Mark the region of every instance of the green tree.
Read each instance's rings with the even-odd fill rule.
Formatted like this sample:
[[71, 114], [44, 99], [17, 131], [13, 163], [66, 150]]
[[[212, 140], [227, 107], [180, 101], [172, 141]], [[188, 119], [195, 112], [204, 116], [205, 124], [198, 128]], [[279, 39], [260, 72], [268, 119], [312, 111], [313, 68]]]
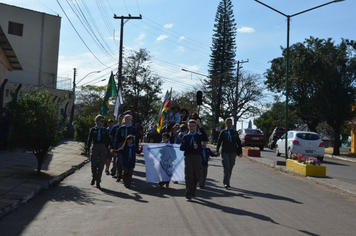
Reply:
[[190, 115], [194, 112], [198, 112], [198, 107], [196, 97], [196, 90], [191, 90], [193, 91], [188, 91], [180, 92], [176, 94], [173, 94], [171, 106], [177, 105], [178, 107], [187, 109], [189, 111]]
[[146, 49], [140, 49], [139, 51], [134, 53], [125, 59], [125, 62], [123, 68], [123, 76], [124, 78], [122, 82], [123, 93], [123, 97], [126, 107], [132, 105], [136, 108], [136, 111], [140, 113], [141, 119], [145, 121], [146, 124], [151, 124], [156, 121], [161, 103], [158, 96], [161, 93], [162, 81], [158, 76], [153, 75], [150, 66], [151, 57]]
[[214, 124], [218, 124], [220, 118], [223, 112], [224, 108], [223, 104], [227, 104], [227, 96], [228, 94], [226, 89], [229, 85], [230, 81], [233, 77], [236, 63], [234, 59], [236, 55], [236, 25], [233, 12], [232, 0], [221, 0], [218, 6], [216, 16], [215, 15], [214, 33], [212, 39], [212, 44], [209, 65], [209, 78], [205, 79], [203, 85], [203, 93], [205, 94], [205, 98], [210, 107], [211, 112], [214, 117]]
[[[265, 136], [267, 141], [272, 132], [275, 127], [285, 127], [285, 111], [285, 102], [281, 102], [278, 100], [271, 104], [267, 104], [267, 110], [261, 114], [258, 118], [254, 120], [254, 124], [263, 132]], [[294, 110], [290, 108], [291, 112], [289, 113], [288, 126], [291, 130], [297, 128], [300, 122], [298, 117], [296, 116], [295, 112], [291, 111]]]
[[[91, 85], [87, 85], [85, 86], [81, 86], [79, 91], [76, 94], [76, 108], [78, 111], [77, 115], [86, 116], [94, 116], [101, 113], [101, 108], [104, 96], [105, 96], [106, 86], [99, 86], [101, 87]], [[109, 110], [108, 114], [113, 114], [114, 108], [114, 107], [113, 102], [109, 103]], [[111, 101], [115, 100], [111, 97]]]
[[65, 130], [65, 126], [61, 126], [61, 119], [58, 113], [60, 103], [54, 103], [52, 98], [48, 91], [40, 91], [36, 89], [32, 93], [28, 94], [20, 93], [18, 97], [14, 94], [12, 94], [12, 100], [9, 104], [9, 108], [11, 116], [11, 122], [12, 120], [10, 139], [13, 145], [33, 152], [37, 159], [37, 173], [41, 172], [42, 165], [49, 152], [57, 146], [60, 140], [61, 136]]
[[[352, 111], [352, 106], [355, 102], [356, 68], [356, 43], [352, 40], [342, 39], [340, 44], [336, 45], [332, 38], [322, 39], [311, 37], [303, 42], [292, 45], [290, 49], [290, 80], [288, 88], [292, 104], [295, 104], [295, 108], [298, 115], [308, 126], [310, 130], [315, 131], [317, 126], [320, 122], [325, 121], [332, 127], [334, 135], [334, 155], [339, 155], [340, 140], [341, 128], [346, 120], [351, 120], [355, 115], [355, 111]], [[285, 93], [286, 49], [282, 48], [283, 52], [283, 56], [272, 60], [272, 64], [265, 74], [267, 79], [265, 83], [271, 91]]]

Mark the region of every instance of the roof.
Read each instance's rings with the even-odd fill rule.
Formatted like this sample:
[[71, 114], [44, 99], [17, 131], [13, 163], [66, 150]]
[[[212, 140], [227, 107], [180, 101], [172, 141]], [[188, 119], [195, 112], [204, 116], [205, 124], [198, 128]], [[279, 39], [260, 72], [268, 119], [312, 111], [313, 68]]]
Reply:
[[3, 31], [2, 27], [0, 25], [0, 48], [2, 48], [13, 69], [16, 70], [21, 70], [23, 69], [17, 57], [15, 52], [12, 47], [5, 34]]

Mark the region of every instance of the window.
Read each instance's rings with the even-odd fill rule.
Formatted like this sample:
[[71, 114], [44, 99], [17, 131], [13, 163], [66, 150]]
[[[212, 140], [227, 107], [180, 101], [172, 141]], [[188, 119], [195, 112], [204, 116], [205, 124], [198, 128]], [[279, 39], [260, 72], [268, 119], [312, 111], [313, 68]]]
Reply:
[[23, 34], [23, 24], [12, 22], [10, 20], [8, 28], [8, 33], [13, 35], [22, 36]]
[[9, 89], [6, 89], [5, 92], [5, 96], [8, 97], [9, 97], [10, 91], [9, 93]]

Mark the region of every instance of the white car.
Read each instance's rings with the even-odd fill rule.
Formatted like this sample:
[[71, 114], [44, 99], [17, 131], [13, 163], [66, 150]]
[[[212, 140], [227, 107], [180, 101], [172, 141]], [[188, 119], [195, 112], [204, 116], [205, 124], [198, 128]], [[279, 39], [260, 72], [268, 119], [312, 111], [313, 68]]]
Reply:
[[[289, 157], [292, 153], [304, 155], [317, 158], [321, 161], [323, 161], [325, 147], [323, 142], [318, 134], [314, 132], [301, 131], [297, 131], [291, 130], [293, 131], [288, 131], [288, 136], [287, 145], [288, 155]], [[276, 142], [276, 155], [279, 156], [283, 153], [285, 153], [285, 134]]]

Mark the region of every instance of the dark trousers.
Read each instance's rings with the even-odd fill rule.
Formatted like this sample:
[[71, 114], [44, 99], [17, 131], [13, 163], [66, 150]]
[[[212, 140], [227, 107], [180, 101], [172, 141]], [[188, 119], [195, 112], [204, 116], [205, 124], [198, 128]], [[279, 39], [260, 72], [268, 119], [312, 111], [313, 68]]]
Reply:
[[186, 189], [185, 196], [188, 197], [194, 197], [195, 195], [197, 185], [199, 182], [201, 174], [200, 170], [201, 166], [202, 159], [200, 154], [187, 154], [185, 157], [185, 179]]
[[102, 144], [94, 144], [92, 150], [91, 160], [91, 164], [92, 176], [94, 180], [96, 180], [97, 184], [101, 182], [101, 178], [104, 167], [108, 149], [107, 148], [105, 144], [104, 143]]
[[123, 179], [125, 187], [130, 187], [132, 180], [133, 172], [134, 168], [132, 167], [123, 167], [124, 172], [123, 177]]
[[5, 131], [0, 131], [0, 151], [2, 150], [2, 146], [4, 150], [7, 150], [8, 148], [8, 142], [9, 132]]
[[205, 183], [208, 171], [208, 164], [204, 164], [206, 165], [201, 165], [201, 178], [199, 182], [199, 186], [202, 187], [206, 186], [205, 185]]
[[117, 178], [120, 179], [122, 178], [123, 166], [123, 158], [122, 154], [118, 153], [117, 155], [116, 162], [116, 168]]
[[235, 164], [236, 158], [237, 153], [222, 153], [222, 163], [224, 171], [224, 175], [223, 182], [224, 185], [230, 185], [230, 180], [233, 168]]

